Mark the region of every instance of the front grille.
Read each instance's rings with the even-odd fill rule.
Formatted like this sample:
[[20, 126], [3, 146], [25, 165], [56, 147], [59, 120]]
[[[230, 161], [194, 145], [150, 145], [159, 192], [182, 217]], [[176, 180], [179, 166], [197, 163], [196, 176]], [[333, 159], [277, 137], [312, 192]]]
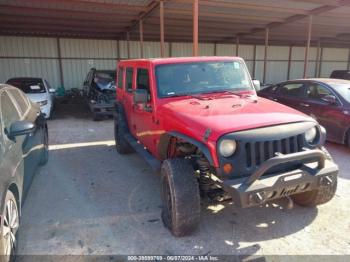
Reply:
[[290, 137], [279, 140], [266, 141], [248, 142], [244, 145], [245, 150], [246, 168], [255, 168], [265, 161], [273, 157], [278, 153], [286, 154], [298, 152], [302, 151], [303, 143], [303, 135], [298, 135]]

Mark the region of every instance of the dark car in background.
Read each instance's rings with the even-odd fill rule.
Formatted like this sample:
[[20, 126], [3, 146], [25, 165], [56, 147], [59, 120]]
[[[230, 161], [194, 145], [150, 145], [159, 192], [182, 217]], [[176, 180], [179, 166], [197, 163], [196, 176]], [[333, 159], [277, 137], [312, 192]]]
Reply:
[[339, 79], [350, 80], [350, 70], [335, 70], [331, 73], [330, 78]]
[[116, 87], [115, 79], [116, 79], [116, 70], [99, 70], [92, 68], [87, 75], [84, 82], [83, 86], [83, 90], [88, 104], [91, 111], [93, 115], [93, 120], [99, 120], [105, 116], [113, 116], [114, 112], [115, 105]]
[[44, 115], [40, 111], [40, 107], [35, 103], [30, 101], [23, 92], [12, 86], [0, 84], [0, 179], [0, 210], [1, 214], [0, 243], [0, 255], [3, 260], [9, 261], [16, 251], [16, 242], [20, 219], [21, 207], [24, 198], [27, 193], [38, 165], [44, 165], [48, 160], [48, 131]]
[[350, 81], [337, 79], [305, 79], [303, 80], [295, 80], [283, 82], [269, 87], [260, 91], [258, 95], [289, 106], [315, 118], [318, 122], [326, 128], [327, 132], [327, 140], [339, 143], [345, 144], [350, 147]]

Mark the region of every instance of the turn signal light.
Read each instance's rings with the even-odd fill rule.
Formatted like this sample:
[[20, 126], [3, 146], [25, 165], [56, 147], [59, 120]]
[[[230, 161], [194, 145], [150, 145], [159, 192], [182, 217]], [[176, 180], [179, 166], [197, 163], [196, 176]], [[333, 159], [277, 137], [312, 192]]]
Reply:
[[230, 174], [233, 170], [233, 166], [229, 163], [227, 163], [223, 165], [223, 170], [225, 174]]

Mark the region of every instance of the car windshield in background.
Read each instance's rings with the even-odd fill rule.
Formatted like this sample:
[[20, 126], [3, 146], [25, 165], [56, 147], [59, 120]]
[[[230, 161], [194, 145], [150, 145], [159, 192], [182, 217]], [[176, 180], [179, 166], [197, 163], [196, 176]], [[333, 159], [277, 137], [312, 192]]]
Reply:
[[244, 64], [238, 61], [225, 61], [223, 62], [206, 62], [188, 63], [174, 64], [158, 65], [156, 68], [156, 74], [158, 94], [159, 97], [168, 97], [190, 95], [208, 93], [223, 92], [227, 91], [231, 92], [235, 92], [249, 90], [253, 90], [247, 70]]
[[337, 91], [346, 101], [350, 103], [350, 81], [347, 82], [349, 83], [329, 83], [329, 85]]
[[114, 87], [114, 83], [116, 76], [115, 72], [108, 73], [106, 72], [96, 72], [94, 79], [94, 82], [101, 88], [110, 88]]
[[31, 81], [27, 80], [23, 81], [24, 80], [15, 80], [11, 81], [8, 81], [7, 84], [14, 86], [18, 88], [23, 91], [23, 92], [28, 94], [33, 93], [45, 93], [46, 91], [43, 82], [40, 80], [34, 80], [36, 81], [30, 80]]

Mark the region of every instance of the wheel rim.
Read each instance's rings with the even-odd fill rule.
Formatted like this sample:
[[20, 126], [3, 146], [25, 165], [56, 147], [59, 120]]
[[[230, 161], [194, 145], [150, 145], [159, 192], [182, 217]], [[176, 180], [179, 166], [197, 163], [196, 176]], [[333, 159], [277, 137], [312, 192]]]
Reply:
[[170, 225], [172, 221], [172, 215], [171, 217], [172, 211], [172, 201], [171, 197], [170, 188], [167, 179], [164, 179], [163, 182], [163, 191], [162, 189], [163, 196], [164, 212], [165, 218]]
[[4, 245], [3, 248], [4, 248], [3, 253], [7, 259], [12, 255], [13, 255], [16, 248], [16, 233], [18, 229], [19, 223], [18, 211], [16, 203], [11, 199], [9, 200], [8, 200], [6, 204], [4, 217], [3, 232]]

